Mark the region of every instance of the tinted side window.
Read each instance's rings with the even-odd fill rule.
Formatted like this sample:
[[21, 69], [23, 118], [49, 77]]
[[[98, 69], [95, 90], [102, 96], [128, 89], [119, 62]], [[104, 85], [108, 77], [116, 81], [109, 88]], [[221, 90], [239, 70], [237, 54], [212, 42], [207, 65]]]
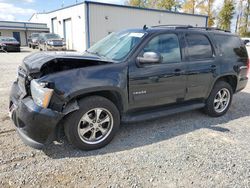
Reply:
[[187, 34], [186, 37], [188, 45], [188, 51], [190, 59], [198, 60], [212, 58], [213, 56], [212, 47], [210, 42], [206, 36], [201, 34]]
[[177, 35], [173, 34], [162, 34], [160, 35], [159, 35], [150, 40], [150, 41], [145, 47], [143, 50], [144, 54], [146, 52], [156, 52], [161, 54], [163, 58], [163, 63], [171, 63], [180, 62], [181, 60], [181, 55], [179, 43]]
[[215, 34], [215, 38], [219, 47], [220, 47], [223, 57], [230, 58], [234, 58], [241, 57], [247, 58], [247, 52], [244, 46], [239, 38], [235, 36], [218, 35]]

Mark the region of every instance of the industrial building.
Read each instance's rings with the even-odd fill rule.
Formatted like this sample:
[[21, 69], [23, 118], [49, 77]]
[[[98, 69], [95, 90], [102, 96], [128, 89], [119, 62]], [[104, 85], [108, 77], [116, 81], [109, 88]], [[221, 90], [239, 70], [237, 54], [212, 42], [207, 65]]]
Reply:
[[207, 16], [182, 13], [168, 11], [127, 6], [88, 1], [86, 1], [81, 3], [66, 7], [46, 13], [35, 13], [30, 19], [31, 22], [46, 23], [50, 29], [51, 32], [58, 34], [65, 39], [68, 49], [83, 51], [110, 33], [124, 29], [131, 28], [142, 28], [145, 24], [149, 26], [155, 25], [176, 24], [199, 26], [207, 26]]
[[3, 21], [0, 21], [0, 36], [14, 37], [18, 41], [20, 42], [21, 46], [25, 46], [28, 44], [27, 40], [31, 33], [49, 32], [49, 29], [45, 23], [40, 23], [22, 22]]

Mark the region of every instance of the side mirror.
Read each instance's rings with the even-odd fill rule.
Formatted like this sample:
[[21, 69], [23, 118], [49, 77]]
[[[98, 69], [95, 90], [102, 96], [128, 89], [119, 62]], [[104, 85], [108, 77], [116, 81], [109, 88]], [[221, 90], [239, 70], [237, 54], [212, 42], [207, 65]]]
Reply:
[[143, 55], [143, 57], [138, 57], [137, 59], [139, 63], [144, 64], [154, 64], [161, 63], [162, 59], [162, 57], [159, 53], [153, 52], [145, 52]]

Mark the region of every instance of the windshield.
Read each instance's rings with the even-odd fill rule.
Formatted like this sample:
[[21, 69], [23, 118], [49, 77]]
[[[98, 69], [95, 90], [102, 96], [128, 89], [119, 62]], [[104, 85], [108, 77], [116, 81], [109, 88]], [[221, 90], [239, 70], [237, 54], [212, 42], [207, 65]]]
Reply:
[[59, 35], [55, 34], [47, 34], [46, 33], [45, 38], [50, 39], [61, 39], [61, 37]]
[[120, 60], [125, 58], [131, 51], [141, 40], [145, 33], [143, 32], [136, 32], [124, 31], [126, 32], [113, 33], [109, 35], [100, 41], [95, 44], [90, 48], [86, 51], [90, 53], [91, 53], [108, 58], [114, 60]]
[[16, 42], [18, 41], [14, 38], [10, 37], [6, 38], [0, 38], [0, 41], [5, 42]]

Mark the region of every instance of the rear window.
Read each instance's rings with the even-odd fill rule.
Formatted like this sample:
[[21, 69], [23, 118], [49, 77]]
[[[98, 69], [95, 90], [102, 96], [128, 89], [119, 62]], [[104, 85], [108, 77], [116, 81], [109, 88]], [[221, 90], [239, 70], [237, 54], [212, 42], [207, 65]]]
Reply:
[[213, 53], [211, 44], [207, 37], [205, 35], [199, 34], [187, 34], [186, 36], [188, 47], [188, 51], [190, 59], [195, 60], [199, 60], [212, 58], [213, 57]]
[[32, 34], [31, 37], [35, 38], [39, 37], [39, 34]]
[[235, 36], [230, 36], [215, 34], [215, 40], [217, 41], [217, 45], [220, 47], [222, 55], [227, 58], [239, 58], [237, 57], [243, 58], [247, 58], [247, 52], [244, 45], [243, 44], [240, 38], [239, 38]]

